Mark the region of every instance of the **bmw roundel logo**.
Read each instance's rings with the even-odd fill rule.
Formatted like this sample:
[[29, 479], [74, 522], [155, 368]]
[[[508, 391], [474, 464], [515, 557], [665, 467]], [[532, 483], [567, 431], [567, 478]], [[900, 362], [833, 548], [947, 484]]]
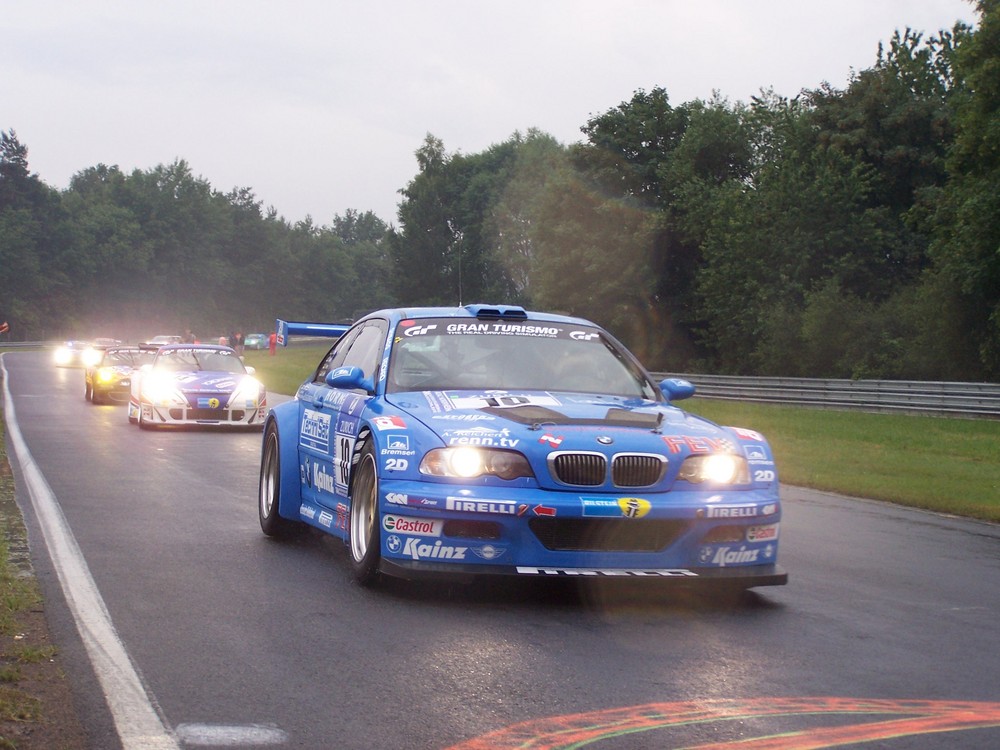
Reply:
[[389, 535], [386, 540], [386, 546], [389, 551], [394, 553], [398, 553], [402, 547], [402, 543], [400, 538], [396, 535]]
[[602, 445], [610, 445], [614, 442], [612, 437], [608, 436], [599, 436], [596, 441]]

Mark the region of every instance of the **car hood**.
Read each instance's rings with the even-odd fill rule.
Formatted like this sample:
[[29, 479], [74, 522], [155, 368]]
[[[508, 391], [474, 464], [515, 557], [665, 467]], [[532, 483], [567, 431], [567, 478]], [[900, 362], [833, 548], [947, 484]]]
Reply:
[[499, 392], [450, 391], [396, 394], [386, 398], [390, 403], [418, 420], [437, 435], [445, 445], [476, 445], [527, 450], [529, 445], [543, 443], [543, 449], [582, 450], [612, 453], [635, 451], [679, 454], [734, 450], [731, 433], [722, 427], [666, 403], [604, 395], [555, 392]]
[[175, 375], [174, 380], [179, 390], [183, 393], [207, 393], [232, 392], [247, 375], [224, 372], [192, 371], [194, 372], [180, 372]]

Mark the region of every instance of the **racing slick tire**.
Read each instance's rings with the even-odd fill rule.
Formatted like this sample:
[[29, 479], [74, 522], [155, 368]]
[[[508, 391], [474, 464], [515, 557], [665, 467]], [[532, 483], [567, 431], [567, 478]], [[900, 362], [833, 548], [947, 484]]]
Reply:
[[355, 579], [362, 585], [372, 585], [377, 579], [379, 574], [380, 552], [380, 521], [378, 503], [378, 475], [374, 449], [370, 439], [362, 449], [355, 473], [351, 495], [349, 526], [349, 546], [352, 566]]
[[273, 537], [287, 537], [301, 530], [302, 525], [279, 515], [280, 481], [281, 473], [278, 429], [273, 421], [267, 426], [263, 440], [258, 499], [259, 523], [264, 534]]

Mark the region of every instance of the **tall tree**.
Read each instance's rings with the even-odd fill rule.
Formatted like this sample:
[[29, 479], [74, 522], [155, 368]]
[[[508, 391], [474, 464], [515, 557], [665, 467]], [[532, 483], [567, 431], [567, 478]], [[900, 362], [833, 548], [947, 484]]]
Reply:
[[955, 73], [957, 81], [955, 125], [956, 135], [948, 160], [949, 181], [943, 192], [937, 232], [932, 252], [940, 270], [956, 283], [962, 294], [971, 340], [979, 342], [979, 353], [983, 377], [1000, 378], [1000, 0], [978, 0], [977, 5], [979, 16], [978, 28], [959, 45], [955, 59]]

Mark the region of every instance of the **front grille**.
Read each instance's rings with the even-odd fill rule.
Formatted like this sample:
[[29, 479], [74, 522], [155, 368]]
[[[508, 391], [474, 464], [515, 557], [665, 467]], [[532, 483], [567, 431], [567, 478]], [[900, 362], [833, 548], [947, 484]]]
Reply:
[[[554, 452], [548, 455], [548, 461], [550, 472], [554, 479], [564, 485], [583, 487], [592, 487], [602, 485], [608, 481], [607, 466], [607, 458], [602, 454], [594, 452]], [[652, 487], [661, 481], [667, 468], [667, 460], [664, 456], [656, 454], [637, 454], [623, 453], [614, 455], [612, 462], [611, 480], [614, 486], [624, 488]]]
[[614, 457], [612, 465], [612, 481], [615, 486], [633, 488], [655, 486], [662, 478], [667, 466], [667, 460], [662, 456], [654, 454], [619, 454]]
[[502, 529], [501, 525], [495, 522], [460, 520], [452, 520], [444, 522], [443, 531], [444, 536], [478, 540], [487, 540], [493, 541], [501, 539]]
[[606, 459], [604, 455], [597, 453], [563, 453], [553, 452], [548, 459], [551, 473], [557, 481], [567, 485], [580, 486], [597, 486], [603, 484], [606, 479]]
[[546, 548], [553, 551], [649, 552], [659, 551], [670, 545], [685, 531], [686, 523], [678, 520], [585, 519], [532, 518], [529, 522], [529, 528]]
[[185, 419], [189, 420], [230, 421], [242, 421], [245, 413], [241, 410], [235, 410], [231, 412], [225, 409], [193, 408], [188, 408], [185, 413], [184, 409], [176, 408], [172, 408], [169, 412], [172, 419], [177, 420], [181, 420]]

